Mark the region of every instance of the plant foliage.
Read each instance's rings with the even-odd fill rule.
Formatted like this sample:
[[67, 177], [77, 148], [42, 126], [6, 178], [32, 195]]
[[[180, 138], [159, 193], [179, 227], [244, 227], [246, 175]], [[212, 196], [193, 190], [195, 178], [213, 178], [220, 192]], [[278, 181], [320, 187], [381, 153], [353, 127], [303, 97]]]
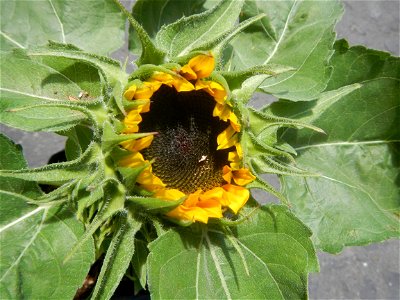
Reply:
[[[317, 1], [286, 0], [282, 1], [217, 1], [137, 0], [130, 13], [118, 0], [93, 1], [55, 0], [34, 2], [14, 0], [1, 2], [1, 49], [0, 120], [4, 125], [28, 131], [50, 131], [67, 137], [65, 149], [67, 161], [34, 168], [27, 167], [20, 147], [0, 134], [0, 237], [1, 241], [0, 272], [1, 298], [71, 299], [82, 285], [94, 262], [103, 262], [90, 296], [94, 299], [110, 299], [124, 277], [131, 280], [132, 292], [148, 289], [153, 299], [242, 299], [306, 299], [308, 274], [319, 270], [315, 249], [338, 254], [345, 246], [364, 245], [399, 236], [399, 165], [400, 125], [399, 57], [359, 46], [350, 47], [345, 40], [335, 41], [334, 27], [344, 10], [337, 0]], [[143, 133], [121, 135], [121, 120], [130, 104], [122, 96], [128, 82], [158, 71], [170, 72], [199, 53], [211, 53], [218, 60], [212, 78], [229, 91], [230, 100], [243, 128], [240, 136], [244, 163], [257, 178], [247, 187], [265, 190], [280, 199], [282, 203], [261, 205], [251, 198], [237, 217], [220, 219], [206, 224], [174, 224], [162, 215], [181, 204], [185, 199], [167, 202], [133, 190], [140, 170], [119, 167], [114, 160], [125, 155], [118, 145], [125, 140], [136, 140], [149, 134]], [[129, 50], [139, 56], [135, 62], [138, 70], [128, 75], [121, 63], [105, 56], [124, 45], [125, 18], [129, 21]], [[276, 96], [280, 100], [259, 109], [250, 107], [249, 101], [255, 91]], [[261, 176], [266, 173], [278, 174], [282, 190], [277, 190]], [[52, 188], [44, 193], [43, 184]]]

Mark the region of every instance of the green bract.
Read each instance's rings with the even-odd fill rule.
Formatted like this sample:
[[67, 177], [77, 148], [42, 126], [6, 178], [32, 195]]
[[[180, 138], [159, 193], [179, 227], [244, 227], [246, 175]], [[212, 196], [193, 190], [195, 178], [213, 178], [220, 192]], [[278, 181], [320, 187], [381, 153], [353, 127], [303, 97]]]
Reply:
[[[81, 298], [110, 299], [124, 276], [132, 281], [132, 294], [147, 288], [153, 299], [306, 299], [308, 294], [307, 285], [308, 274], [319, 270], [315, 248], [332, 253], [340, 252], [345, 246], [368, 244], [399, 236], [398, 146], [400, 141], [399, 59], [386, 53], [359, 47], [349, 47], [345, 41], [335, 41], [334, 27], [343, 12], [339, 1], [273, 1], [137, 0], [131, 13], [118, 1], [81, 1], [69, 0], [29, 2], [1, 1], [1, 86], [0, 119], [4, 125], [28, 131], [50, 131], [67, 137], [65, 148], [66, 161], [28, 169], [20, 148], [1, 134], [0, 233], [1, 242], [0, 275], [1, 298], [72, 299], [82, 285], [92, 265], [98, 282], [78, 292]], [[215, 68], [207, 79], [221, 86], [227, 94], [227, 100], [241, 127], [238, 138], [243, 154], [242, 164], [257, 178], [245, 187], [264, 190], [280, 200], [280, 204], [259, 205], [252, 197], [237, 215], [227, 213], [204, 224], [168, 219], [164, 215], [185, 202], [187, 196], [169, 202], [138, 187], [138, 177], [153, 161], [139, 168], [123, 166], [118, 162], [128, 155], [120, 146], [122, 142], [142, 139], [155, 132], [124, 132], [124, 117], [134, 108], [146, 104], [146, 99], [130, 101], [122, 95], [132, 84], [139, 87], [159, 73], [180, 77], [179, 70], [197, 55], [211, 55], [215, 60]], [[129, 50], [138, 55], [135, 72], [128, 74], [119, 62], [104, 56], [124, 44], [125, 18], [129, 21]], [[250, 101], [255, 92], [273, 95], [280, 100], [260, 108], [253, 108]], [[276, 190], [262, 174], [278, 174], [282, 190]]]

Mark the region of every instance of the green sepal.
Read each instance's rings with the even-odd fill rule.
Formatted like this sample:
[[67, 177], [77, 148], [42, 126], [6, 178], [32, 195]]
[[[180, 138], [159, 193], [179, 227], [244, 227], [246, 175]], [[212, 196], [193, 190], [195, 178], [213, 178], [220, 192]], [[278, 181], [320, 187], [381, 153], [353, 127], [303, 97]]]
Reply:
[[142, 48], [142, 53], [140, 58], [135, 63], [139, 66], [150, 63], [155, 64], [160, 64], [164, 61], [165, 53], [157, 48], [155, 46], [151, 40], [148, 34], [141, 25], [137, 22], [126, 8], [122, 5], [120, 1], [114, 0], [114, 1], [127, 18], [130, 24], [134, 29], [138, 35], [141, 42]]
[[85, 151], [89, 147], [90, 142], [94, 140], [94, 134], [92, 128], [85, 126], [81, 125], [77, 125], [67, 131], [63, 131], [58, 133], [59, 134], [68, 137], [65, 146], [65, 153], [67, 160], [73, 160], [79, 158]]
[[208, 50], [212, 49], [212, 50], [218, 62], [220, 58], [224, 49], [229, 42], [246, 28], [252, 24], [256, 22], [265, 16], [265, 14], [260, 14], [242, 22], [236, 27], [216, 37], [212, 40], [202, 45], [197, 48], [193, 49], [193, 51], [204, 50]]
[[283, 175], [294, 176], [321, 176], [318, 174], [306, 171], [291, 164], [288, 164], [282, 161], [276, 160], [274, 158], [267, 155], [262, 155], [258, 157], [252, 157], [248, 159], [258, 174], [263, 174], [267, 173]]
[[[129, 81], [131, 81], [135, 79], [138, 79], [142, 81], [145, 81], [152, 76], [154, 72], [161, 72], [169, 74], [176, 77], [181, 77], [180, 75], [164, 66], [170, 66], [172, 65], [158, 66], [160, 65], [146, 64], [142, 65], [129, 76]], [[129, 86], [133, 84], [135, 84], [135, 82], [129, 82], [128, 85]], [[140, 88], [140, 83], [139, 86]]]
[[[282, 194], [278, 191], [271, 185], [260, 177], [261, 174], [258, 174], [257, 178], [252, 182], [250, 184], [246, 185], [246, 188], [251, 189], [256, 188], [261, 189], [273, 195], [278, 198], [281, 202], [289, 207], [291, 206], [289, 202], [283, 194]], [[252, 173], [257, 174], [253, 168], [251, 168]]]
[[128, 207], [132, 208], [135, 211], [145, 211], [154, 214], [159, 213], [161, 214], [170, 211], [184, 202], [186, 198], [186, 196], [180, 199], [176, 200], [166, 200], [158, 198], [148, 197], [128, 196], [126, 199]]
[[113, 225], [116, 227], [116, 231], [113, 236], [110, 244], [108, 247], [104, 261], [92, 295], [91, 294], [91, 299], [110, 299], [118, 286], [125, 272], [128, 268], [131, 262], [132, 257], [135, 252], [135, 236], [143, 224], [134, 219], [125, 211], [121, 211], [117, 215]]
[[274, 64], [263, 65], [255, 66], [245, 70], [241, 71], [219, 71], [220, 74], [225, 78], [229, 85], [232, 90], [236, 89], [240, 89], [244, 81], [256, 75], [263, 75], [276, 76], [276, 75], [291, 71], [295, 71], [295, 69], [289, 66], [280, 65]]
[[94, 188], [93, 187], [89, 189], [85, 190], [81, 190], [77, 197], [79, 200], [77, 203], [77, 209], [76, 214], [78, 218], [79, 219], [83, 220], [87, 219], [91, 219], [91, 215], [86, 216], [84, 213], [85, 209], [89, 208], [104, 197], [104, 191], [103, 187], [100, 184]]
[[129, 101], [124, 98], [123, 97], [122, 103], [125, 110], [129, 112], [129, 111], [134, 109], [141, 105], [145, 105], [150, 101], [146, 99], [141, 99], [135, 100], [137, 99]]
[[117, 171], [121, 174], [123, 178], [123, 182], [126, 187], [128, 191], [135, 188], [135, 185], [137, 178], [143, 170], [149, 166], [151, 164], [145, 164], [141, 167], [134, 168], [128, 167], [121, 167], [117, 168]]
[[308, 128], [320, 133], [326, 133], [322, 129], [312, 125], [293, 119], [275, 116], [271, 114], [265, 112], [261, 112], [252, 108], [247, 108], [250, 115], [251, 122], [250, 127], [253, 131], [257, 135], [271, 127], [285, 127], [304, 128]]
[[132, 279], [134, 282], [134, 291], [135, 295], [141, 290], [146, 288], [147, 276], [147, 257], [149, 253], [147, 246], [147, 242], [137, 238], [135, 240], [135, 251], [133, 257], [131, 261], [132, 268], [135, 274]]
[[86, 178], [90, 174], [94, 172], [98, 167], [98, 163], [97, 158], [99, 154], [99, 150], [95, 143], [92, 143], [81, 157], [72, 161], [52, 164], [37, 168], [16, 170], [0, 170], [0, 177], [6, 177], [17, 178], [29, 181], [35, 181], [39, 183], [57, 185], [61, 185], [71, 180], [82, 178]]
[[107, 152], [122, 142], [130, 140], [134, 140], [155, 134], [154, 132], [149, 133], [145, 133], [123, 134], [118, 134], [114, 131], [113, 127], [109, 122], [105, 122], [103, 127], [102, 146], [103, 152]]
[[294, 163], [294, 159], [291, 154], [276, 148], [272, 145], [266, 143], [258, 138], [251, 132], [244, 132], [242, 135], [242, 145], [246, 145], [242, 150], [246, 153], [245, 157], [250, 157], [253, 155], [257, 155], [261, 153], [273, 156], [283, 157]]
[[72, 248], [64, 260], [65, 262], [69, 260], [72, 256], [95, 232], [99, 228], [108, 220], [114, 215], [124, 210], [125, 194], [124, 188], [122, 186], [117, 180], [108, 179], [102, 187], [104, 190], [104, 204], [94, 218], [84, 233]]
[[64, 184], [53, 191], [35, 199], [33, 199], [31, 203], [37, 205], [55, 203], [71, 202], [73, 198], [72, 193], [78, 183], [81, 179], [75, 179]]

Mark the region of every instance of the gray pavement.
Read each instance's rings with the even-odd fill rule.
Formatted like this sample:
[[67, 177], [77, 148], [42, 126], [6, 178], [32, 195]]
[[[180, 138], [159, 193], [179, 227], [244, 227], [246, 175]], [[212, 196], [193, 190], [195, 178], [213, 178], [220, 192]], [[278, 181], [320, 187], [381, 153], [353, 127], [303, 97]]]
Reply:
[[[399, 275], [399, 254], [400, 244], [398, 240], [392, 240], [380, 244], [376, 244], [363, 247], [349, 247], [337, 256], [324, 253], [319, 253], [321, 269], [320, 273], [310, 275], [309, 297], [313, 299], [400, 299]], [[361, 44], [373, 48], [388, 51], [399, 56], [399, 1], [363, 1], [354, 0], [345, 2], [345, 13], [342, 20], [337, 27], [338, 38], [346, 38], [351, 45]], [[27, 133], [0, 125], [0, 130], [15, 141], [23, 146], [25, 155], [31, 168], [45, 164], [51, 155], [63, 149], [65, 138], [49, 133]], [[116, 54], [120, 57], [127, 53], [126, 48]], [[131, 1], [125, 1], [128, 5]]]

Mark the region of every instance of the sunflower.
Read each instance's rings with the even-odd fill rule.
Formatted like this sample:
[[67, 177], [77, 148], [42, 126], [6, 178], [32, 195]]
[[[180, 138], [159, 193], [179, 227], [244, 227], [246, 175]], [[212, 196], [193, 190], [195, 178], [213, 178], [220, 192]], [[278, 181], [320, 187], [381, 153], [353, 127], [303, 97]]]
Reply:
[[144, 80], [135, 79], [128, 86], [124, 93], [124, 98], [132, 104], [123, 121], [124, 127], [122, 134], [145, 132], [153, 133], [139, 139], [125, 141], [120, 145], [130, 153], [118, 162], [123, 167], [135, 168], [141, 170], [136, 179], [136, 188], [143, 193], [151, 193], [153, 197], [167, 201], [185, 199], [181, 204], [166, 213], [167, 217], [181, 221], [208, 223], [209, 218], [222, 218], [225, 211], [229, 211], [235, 214], [242, 208], [249, 198], [249, 190], [244, 187], [255, 179], [249, 170], [243, 166], [243, 155], [239, 141], [241, 126], [229, 100], [229, 90], [222, 80], [213, 79], [212, 75], [215, 65], [215, 59], [210, 53], [195, 55], [183, 66], [175, 65], [170, 69], [151, 71]]

